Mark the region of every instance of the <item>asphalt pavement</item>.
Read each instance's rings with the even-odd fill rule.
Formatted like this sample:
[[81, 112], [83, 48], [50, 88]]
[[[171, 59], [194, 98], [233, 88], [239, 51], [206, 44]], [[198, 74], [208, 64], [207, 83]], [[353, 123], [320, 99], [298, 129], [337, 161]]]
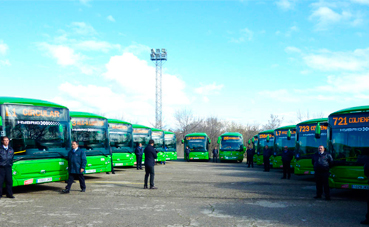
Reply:
[[143, 189], [144, 170], [137, 170], [133, 167], [116, 168], [116, 174], [98, 174], [86, 175], [87, 192], [80, 192], [79, 182], [73, 184], [71, 194], [60, 194], [61, 190], [65, 187], [65, 183], [61, 182], [24, 186], [14, 188], [15, 199], [8, 199], [3, 197], [0, 201], [0, 226], [134, 226], [315, 226], [359, 226], [366, 213], [365, 191], [337, 189], [332, 190], [332, 201], [314, 200], [315, 190], [315, 184], [312, 176], [298, 176], [292, 175], [292, 179], [281, 179], [283, 170], [273, 169], [269, 172], [263, 172], [261, 165], [254, 168], [246, 168], [245, 163], [238, 163], [186, 162], [179, 160], [169, 162], [165, 165], [158, 164], [155, 168], [155, 185], [157, 190]]

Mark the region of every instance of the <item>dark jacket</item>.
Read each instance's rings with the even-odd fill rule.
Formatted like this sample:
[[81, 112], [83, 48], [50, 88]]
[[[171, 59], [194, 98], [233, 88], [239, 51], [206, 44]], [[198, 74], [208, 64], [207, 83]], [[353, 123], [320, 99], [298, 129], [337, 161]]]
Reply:
[[266, 158], [270, 158], [270, 157], [272, 154], [272, 150], [270, 148], [266, 149], [264, 147], [263, 156]]
[[0, 166], [3, 167], [9, 167], [13, 165], [14, 152], [13, 147], [12, 149], [9, 145], [7, 150], [4, 149], [3, 145], [0, 145]]
[[292, 151], [290, 150], [286, 150], [288, 151], [283, 150], [281, 155], [282, 161], [283, 162], [291, 162], [293, 158], [293, 154], [294, 155]]
[[218, 154], [218, 149], [213, 149], [212, 153], [213, 153], [214, 156], [217, 156]]
[[135, 153], [137, 155], [143, 155], [143, 148], [138, 146], [137, 148], [136, 146]]
[[251, 149], [247, 149], [246, 154], [247, 152], [247, 157], [251, 157], [250, 158], [254, 156], [255, 154], [255, 150], [250, 148]]
[[153, 167], [155, 164], [155, 160], [157, 157], [157, 153], [153, 146], [149, 145], [145, 148], [144, 152], [145, 154], [145, 160], [144, 165], [148, 167]]
[[81, 171], [81, 169], [86, 169], [87, 160], [85, 151], [80, 148], [78, 148], [74, 153], [72, 148], [68, 154], [68, 167], [69, 173], [74, 174], [82, 174]]
[[321, 154], [318, 152], [314, 154], [312, 158], [312, 162], [314, 169], [314, 171], [318, 173], [322, 173], [329, 172], [329, 169], [332, 163], [333, 163], [333, 159], [331, 155], [331, 154], [325, 152], [322, 154]]
[[188, 148], [186, 148], [185, 151], [186, 154], [189, 154], [190, 153], [190, 149]]

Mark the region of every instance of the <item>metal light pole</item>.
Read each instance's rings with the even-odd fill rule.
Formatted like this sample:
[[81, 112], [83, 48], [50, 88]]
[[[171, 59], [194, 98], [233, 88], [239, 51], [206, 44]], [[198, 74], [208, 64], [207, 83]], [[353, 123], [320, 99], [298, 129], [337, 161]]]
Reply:
[[160, 49], [155, 49], [157, 50], [151, 49], [151, 55], [150, 53], [151, 60], [155, 62], [156, 68], [156, 119], [156, 128], [161, 129], [162, 129], [162, 69], [163, 61], [167, 60], [167, 50], [162, 48], [160, 52]]

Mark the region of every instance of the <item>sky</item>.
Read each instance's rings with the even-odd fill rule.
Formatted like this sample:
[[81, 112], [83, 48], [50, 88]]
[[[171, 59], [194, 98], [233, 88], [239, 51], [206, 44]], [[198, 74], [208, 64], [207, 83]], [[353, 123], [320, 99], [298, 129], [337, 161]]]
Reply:
[[298, 123], [297, 112], [309, 113], [310, 117], [327, 116], [332, 112], [349, 107], [369, 105], [369, 0], [320, 1], [316, 0], [275, 0], [207, 1], [95, 1], [91, 0], [69, 1], [0, 1], [0, 62], [1, 96], [9, 96], [42, 99], [67, 106], [70, 110], [98, 113], [110, 118], [122, 118], [133, 123], [138, 123], [150, 126], [155, 123], [155, 65], [150, 59], [150, 48], [167, 48], [168, 60], [163, 66], [163, 120], [166, 128], [174, 129], [176, 125], [173, 116], [176, 110], [189, 109], [198, 117], [216, 116], [223, 120], [248, 124], [264, 125], [272, 114], [283, 117], [283, 125]]

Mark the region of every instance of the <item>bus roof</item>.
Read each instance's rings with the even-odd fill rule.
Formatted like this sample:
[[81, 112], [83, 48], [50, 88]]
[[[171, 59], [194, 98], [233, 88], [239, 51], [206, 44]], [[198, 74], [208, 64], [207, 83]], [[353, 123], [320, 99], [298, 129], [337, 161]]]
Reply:
[[168, 131], [164, 131], [164, 134], [175, 134], [175, 133]]
[[104, 117], [96, 114], [85, 112], [81, 112], [71, 111], [70, 113], [70, 117], [74, 117], [87, 118], [94, 118], [107, 119]]
[[208, 137], [209, 136], [205, 133], [192, 133], [188, 134], [184, 137], [191, 136], [204, 136]]
[[132, 127], [135, 128], [141, 128], [150, 129], [152, 128], [142, 125], [136, 124], [132, 124]]
[[312, 119], [301, 122], [296, 125], [307, 124], [315, 124], [321, 122], [328, 121], [328, 119], [326, 118], [315, 118], [317, 119]]
[[274, 130], [264, 130], [266, 131], [259, 132], [258, 136], [260, 134], [274, 134]]
[[152, 131], [163, 131], [163, 130], [155, 128], [151, 128]]
[[286, 126], [283, 126], [275, 129], [274, 131], [277, 130], [292, 129], [296, 129], [296, 125], [290, 125]]
[[220, 136], [241, 136], [243, 138], [242, 134], [241, 134], [237, 132], [228, 132], [224, 133]]
[[0, 105], [5, 104], [9, 104], [26, 105], [30, 105], [43, 107], [47, 107], [62, 108], [68, 109], [67, 107], [54, 103], [47, 101], [35, 99], [22, 98], [14, 97], [0, 97]]
[[258, 134], [257, 134], [252, 137], [258, 137]]
[[356, 106], [358, 107], [353, 107], [344, 109], [331, 113], [330, 115], [346, 114], [350, 113], [361, 112], [369, 112], [369, 106]]
[[126, 124], [133, 125], [131, 123], [116, 119], [108, 119], [108, 123], [124, 124]]

